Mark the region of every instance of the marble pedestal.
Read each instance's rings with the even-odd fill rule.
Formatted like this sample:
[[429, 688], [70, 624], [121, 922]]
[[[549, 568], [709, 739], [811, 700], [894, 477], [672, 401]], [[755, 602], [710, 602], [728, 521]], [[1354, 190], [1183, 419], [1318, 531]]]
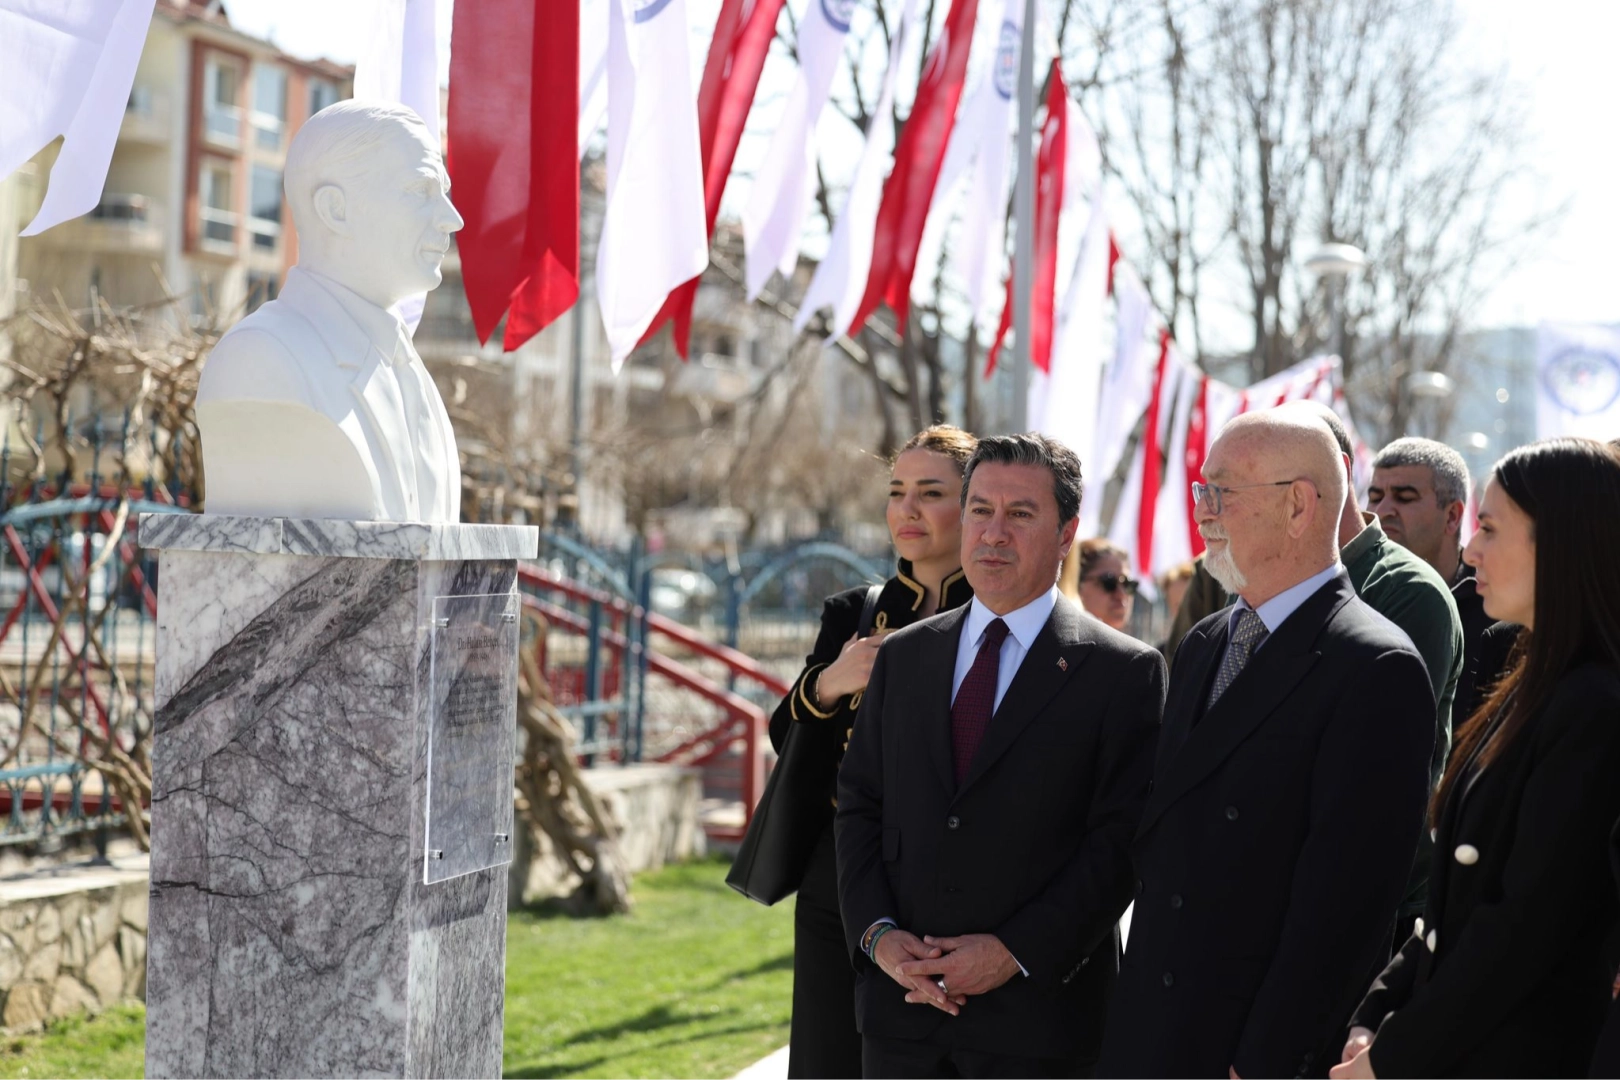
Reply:
[[[505, 919], [511, 812], [510, 775], [517, 635], [516, 560], [536, 554], [537, 531], [528, 527], [145, 515], [139, 527], [142, 545], [160, 551], [146, 1069], [150, 1077], [287, 1076], [498, 1076], [501, 1072]], [[490, 794], [503, 752], [505, 791]]]

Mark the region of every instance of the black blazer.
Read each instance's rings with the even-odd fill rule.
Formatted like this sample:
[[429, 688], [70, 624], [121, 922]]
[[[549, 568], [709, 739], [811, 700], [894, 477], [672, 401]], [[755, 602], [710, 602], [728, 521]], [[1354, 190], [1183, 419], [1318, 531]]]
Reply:
[[1313, 594], [1272, 634], [1206, 715], [1204, 705], [1227, 644], [1229, 611], [1206, 618], [1183, 641], [1175, 661], [1155, 769], [1154, 787], [1134, 845], [1139, 877], [1126, 956], [1109, 1022], [1099, 1076], [1226, 1077], [1230, 1066], [1246, 1078], [1325, 1073], [1361, 990], [1383, 960], [1416, 848], [1428, 792], [1435, 705], [1425, 667], [1406, 635], [1356, 597], [1343, 573]]
[[[953, 1046], [991, 1053], [1095, 1062], [1107, 992], [1117, 969], [1117, 923], [1130, 899], [1129, 841], [1145, 800], [1165, 685], [1164, 664], [1156, 650], [1107, 628], [1062, 597], [1013, 678], [960, 790], [955, 786], [949, 711], [958, 644], [967, 609], [957, 609], [897, 633], [882, 645], [840, 774], [836, 827], [841, 905], [850, 952], [857, 968], [857, 1021], [865, 1036], [924, 1040], [948, 1022]], [[995, 933], [1029, 973], [969, 1002], [955, 1019], [929, 1005], [906, 1004], [903, 990], [861, 953], [860, 940], [871, 924], [887, 916], [915, 934]]]
[[[861, 695], [849, 695], [829, 704], [811, 700], [809, 684], [840, 655], [844, 645], [857, 633], [869, 586], [861, 586], [829, 596], [824, 602], [818, 637], [802, 671], [771, 717], [768, 730], [773, 748], [780, 753], [791, 723], [808, 724], [816, 730], [816, 761], [826, 777], [826, 812], [829, 825], [836, 784], [836, 772], [849, 739]], [[901, 628], [935, 613], [922, 611], [925, 588], [913, 578], [910, 562], [900, 559], [897, 573], [882, 584], [871, 630], [875, 632]], [[938, 611], [953, 609], [972, 600], [972, 589], [959, 569], [943, 581]]]
[[1482, 771], [1471, 757], [1439, 818], [1423, 932], [1409, 939], [1368, 993], [1352, 1021], [1378, 1032], [1369, 1057], [1378, 1076], [1584, 1076], [1610, 1001], [1612, 972], [1604, 962], [1604, 945], [1620, 914], [1608, 857], [1608, 836], [1620, 811], [1620, 672], [1593, 664], [1573, 670], [1506, 753]]

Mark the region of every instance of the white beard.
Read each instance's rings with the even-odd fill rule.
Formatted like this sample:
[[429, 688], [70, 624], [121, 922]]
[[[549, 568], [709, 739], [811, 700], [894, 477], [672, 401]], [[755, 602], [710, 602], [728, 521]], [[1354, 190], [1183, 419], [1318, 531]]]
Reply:
[[1217, 554], [1212, 551], [1205, 555], [1205, 567], [1228, 594], [1239, 594], [1248, 584], [1247, 577], [1237, 566], [1231, 555], [1229, 541]]

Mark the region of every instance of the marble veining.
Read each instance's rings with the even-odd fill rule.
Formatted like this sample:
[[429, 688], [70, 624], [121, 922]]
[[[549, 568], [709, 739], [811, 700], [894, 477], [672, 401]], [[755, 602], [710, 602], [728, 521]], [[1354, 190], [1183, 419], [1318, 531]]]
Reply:
[[206, 514], [141, 514], [138, 537], [142, 547], [149, 550], [321, 556], [339, 558], [401, 559], [443, 561], [534, 558], [538, 550], [538, 529], [532, 526], [242, 517]]
[[217, 550], [164, 550], [158, 646], [146, 1071], [152, 1076], [492, 1076], [500, 1073], [507, 874], [496, 867], [434, 884], [423, 883], [430, 697], [435, 691], [429, 648], [433, 602], [438, 596], [510, 593], [516, 586], [512, 560], [422, 561], [224, 553]]

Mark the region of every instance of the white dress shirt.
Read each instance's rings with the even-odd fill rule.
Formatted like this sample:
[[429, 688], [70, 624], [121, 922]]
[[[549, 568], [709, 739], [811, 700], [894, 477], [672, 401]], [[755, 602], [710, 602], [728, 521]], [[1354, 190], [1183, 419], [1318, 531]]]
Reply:
[[1001, 618], [1010, 631], [1000, 648], [998, 675], [993, 711], [997, 709], [1028, 651], [1050, 618], [1059, 594], [1055, 583], [1048, 591], [1029, 603], [1003, 616], [997, 616], [976, 597], [972, 600], [963, 625], [958, 647], [951, 698], [953, 703], [983, 644], [985, 628], [995, 619]]
[[[1322, 571], [1283, 591], [1254, 609], [1266, 628], [1268, 640], [1288, 618], [1314, 594], [1345, 571], [1342, 565], [1337, 561]], [[1233, 607], [1228, 623], [1229, 643], [1241, 611], [1252, 609], [1247, 601], [1240, 599]], [[1265, 639], [1255, 649], [1264, 648]]]

